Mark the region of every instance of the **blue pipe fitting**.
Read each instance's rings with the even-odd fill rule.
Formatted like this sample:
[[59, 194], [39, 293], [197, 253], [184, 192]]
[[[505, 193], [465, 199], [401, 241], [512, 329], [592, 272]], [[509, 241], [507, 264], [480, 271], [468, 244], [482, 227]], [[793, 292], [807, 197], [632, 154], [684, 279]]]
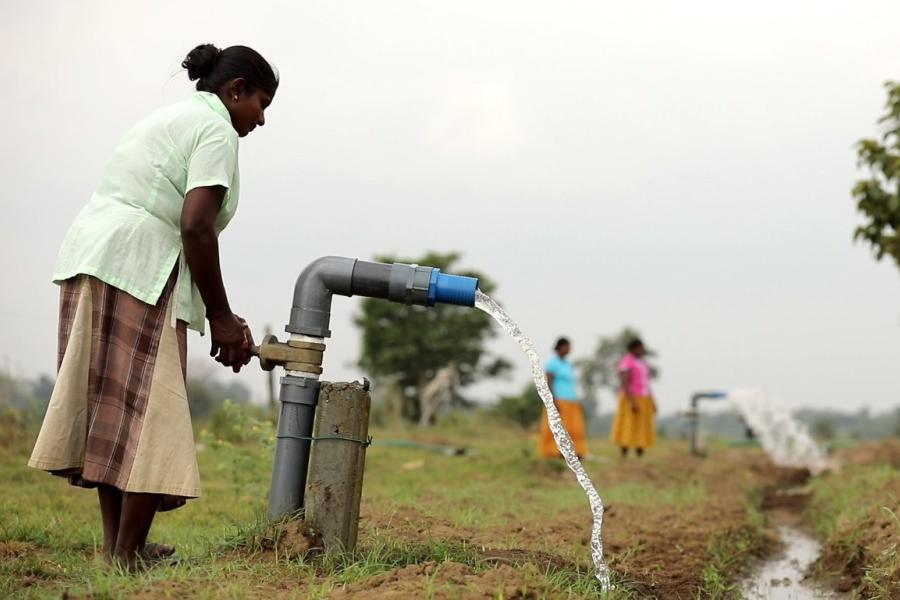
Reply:
[[450, 304], [471, 307], [475, 305], [475, 298], [479, 279], [471, 277], [441, 273], [439, 269], [435, 268], [432, 273], [429, 289], [429, 306], [437, 303]]

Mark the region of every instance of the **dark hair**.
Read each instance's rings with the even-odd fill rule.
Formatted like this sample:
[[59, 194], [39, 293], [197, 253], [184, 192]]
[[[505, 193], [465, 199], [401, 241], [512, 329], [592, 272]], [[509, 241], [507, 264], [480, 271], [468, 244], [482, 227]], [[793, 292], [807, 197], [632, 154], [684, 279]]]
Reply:
[[570, 345], [570, 341], [565, 337], [562, 337], [558, 338], [553, 349], [558, 351], [562, 346], [566, 345]]
[[222, 50], [211, 44], [201, 44], [190, 51], [180, 66], [187, 70], [190, 81], [197, 81], [196, 90], [217, 93], [222, 85], [235, 78], [242, 78], [246, 81], [250, 91], [260, 89], [272, 95], [277, 89], [279, 82], [277, 71], [258, 52], [246, 46], [231, 46]]
[[628, 342], [627, 347], [628, 352], [634, 352], [638, 348], [644, 345], [642, 340], [639, 338], [633, 338]]

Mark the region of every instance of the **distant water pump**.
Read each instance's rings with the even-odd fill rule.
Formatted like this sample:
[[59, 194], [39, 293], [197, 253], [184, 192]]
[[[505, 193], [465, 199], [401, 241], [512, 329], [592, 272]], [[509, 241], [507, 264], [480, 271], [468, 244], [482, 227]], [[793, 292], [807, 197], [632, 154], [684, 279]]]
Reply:
[[293, 514], [303, 507], [313, 426], [320, 388], [319, 378], [325, 348], [324, 339], [329, 336], [331, 302], [334, 295], [372, 297], [413, 305], [432, 306], [439, 303], [474, 307], [478, 282], [476, 278], [442, 273], [438, 268], [397, 263], [387, 264], [340, 257], [322, 257], [307, 266], [297, 279], [289, 321], [285, 328], [291, 337], [284, 343], [268, 336], [254, 353], [259, 356], [262, 368], [285, 367], [286, 375], [281, 379], [280, 395], [281, 407], [276, 437], [275, 455], [268, 511], [269, 518], [275, 520]]
[[699, 439], [699, 420], [700, 416], [699, 407], [700, 400], [721, 400], [727, 398], [727, 393], [723, 391], [705, 391], [693, 394], [690, 401], [690, 410], [685, 414], [691, 421], [690, 446], [691, 455], [700, 456], [704, 453], [700, 450]]

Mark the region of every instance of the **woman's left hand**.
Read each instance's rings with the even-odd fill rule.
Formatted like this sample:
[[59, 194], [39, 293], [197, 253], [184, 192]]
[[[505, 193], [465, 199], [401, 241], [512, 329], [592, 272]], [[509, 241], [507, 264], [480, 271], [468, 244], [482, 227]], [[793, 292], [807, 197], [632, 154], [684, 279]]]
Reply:
[[[244, 340], [247, 347], [252, 349], [255, 345], [251, 330], [246, 320], [239, 316], [235, 315], [238, 320], [242, 324], [244, 332]], [[250, 362], [251, 357], [249, 354], [243, 364], [245, 365]]]

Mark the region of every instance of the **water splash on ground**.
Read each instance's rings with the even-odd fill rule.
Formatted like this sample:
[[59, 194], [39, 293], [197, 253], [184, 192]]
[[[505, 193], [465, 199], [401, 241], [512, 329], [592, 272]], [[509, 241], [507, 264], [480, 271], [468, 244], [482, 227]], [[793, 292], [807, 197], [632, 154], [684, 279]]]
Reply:
[[597, 577], [604, 592], [610, 588], [610, 575], [609, 570], [603, 559], [603, 550], [601, 534], [604, 507], [600, 497], [576, 454], [573, 443], [563, 424], [559, 413], [555, 405], [543, 370], [541, 361], [532, 341], [523, 333], [519, 327], [500, 306], [487, 295], [479, 290], [476, 293], [476, 307], [492, 316], [495, 320], [520, 346], [530, 361], [533, 380], [548, 414], [549, 426], [557, 445], [568, 467], [573, 471], [577, 480], [587, 495], [593, 517], [593, 521], [590, 546]]
[[810, 435], [806, 426], [796, 421], [786, 408], [761, 392], [752, 390], [737, 390], [728, 392], [728, 399], [732, 401], [745, 421], [776, 466], [806, 468], [813, 474], [818, 474], [827, 467], [826, 454]]

